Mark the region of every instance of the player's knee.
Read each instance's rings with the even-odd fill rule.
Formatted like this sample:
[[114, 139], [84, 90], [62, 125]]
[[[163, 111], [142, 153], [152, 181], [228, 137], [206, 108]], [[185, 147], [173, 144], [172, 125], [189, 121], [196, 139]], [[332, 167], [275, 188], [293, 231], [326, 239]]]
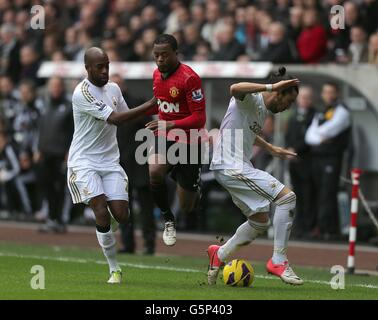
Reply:
[[104, 200], [104, 202], [100, 201], [95, 202], [97, 203], [92, 203], [90, 207], [91, 207], [92, 211], [93, 210], [96, 217], [100, 218], [104, 217], [108, 215], [108, 211], [107, 204]]
[[290, 191], [290, 192], [276, 200], [275, 202], [276, 206], [279, 206], [283, 208], [288, 210], [292, 210], [295, 208], [296, 204], [296, 194], [292, 191]]

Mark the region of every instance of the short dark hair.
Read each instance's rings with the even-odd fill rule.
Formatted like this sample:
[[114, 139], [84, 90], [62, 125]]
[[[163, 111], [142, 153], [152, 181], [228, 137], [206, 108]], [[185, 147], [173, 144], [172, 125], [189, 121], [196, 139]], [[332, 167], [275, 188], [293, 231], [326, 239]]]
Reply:
[[176, 51], [178, 48], [178, 44], [176, 39], [173, 35], [169, 34], [161, 34], [155, 39], [154, 44], [169, 44], [172, 49], [172, 50]]
[[[283, 80], [287, 80], [296, 79], [291, 75], [286, 73], [286, 68], [282, 66], [278, 69], [278, 71], [271, 74], [269, 79], [272, 84]], [[282, 91], [283, 94], [289, 93], [294, 90], [294, 92], [295, 90], [298, 94], [299, 90], [298, 86], [293, 86]]]

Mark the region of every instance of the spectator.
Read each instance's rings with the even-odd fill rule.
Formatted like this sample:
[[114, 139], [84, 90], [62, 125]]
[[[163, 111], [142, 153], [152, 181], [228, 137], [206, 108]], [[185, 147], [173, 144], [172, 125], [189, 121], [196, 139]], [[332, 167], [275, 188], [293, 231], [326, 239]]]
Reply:
[[290, 1], [288, 0], [276, 0], [276, 5], [274, 9], [272, 10], [273, 12], [273, 16], [275, 20], [280, 22], [284, 24], [284, 25], [288, 24], [289, 13], [289, 9]]
[[0, 47], [0, 73], [9, 76], [13, 82], [17, 83], [19, 79], [20, 67], [20, 45], [15, 35], [16, 30], [14, 25], [10, 24], [3, 24], [0, 29], [0, 40], [1, 38]]
[[235, 35], [235, 30], [233, 25], [229, 24], [225, 24], [222, 28], [217, 35], [219, 46], [219, 50], [215, 51], [213, 56], [213, 60], [220, 61], [230, 61], [235, 60], [241, 55], [245, 53], [244, 47], [236, 40]]
[[52, 55], [57, 51], [61, 48], [60, 47], [57, 40], [55, 35], [47, 35], [44, 37], [43, 44], [43, 59], [47, 61], [50, 60], [52, 60]]
[[298, 154], [298, 157], [291, 158], [289, 164], [289, 170], [291, 182], [294, 191], [297, 196], [297, 200], [296, 213], [294, 225], [293, 235], [300, 238], [311, 232], [315, 224], [316, 212], [314, 209], [314, 184], [312, 179], [310, 146], [306, 144], [305, 139], [306, 132], [312, 121], [315, 111], [312, 87], [302, 86], [299, 91], [296, 108], [293, 114], [290, 116], [285, 137], [286, 144], [286, 148]]
[[20, 78], [24, 80], [28, 80], [27, 79], [32, 81], [38, 85], [42, 85], [43, 84], [41, 80], [37, 78], [37, 73], [40, 66], [40, 63], [39, 56], [35, 48], [31, 45], [25, 45], [21, 47], [20, 55], [21, 67]]
[[[147, 117], [133, 121], [124, 126], [119, 127], [117, 133], [118, 139], [118, 143], [120, 150], [120, 162], [127, 174], [129, 179], [129, 190], [128, 188], [130, 215], [128, 225], [121, 225], [121, 235], [123, 248], [120, 252], [135, 253], [134, 226], [136, 221], [133, 203], [136, 199], [140, 209], [140, 219], [144, 243], [144, 254], [154, 254], [155, 250], [155, 241], [156, 227], [153, 212], [154, 208], [153, 199], [150, 191], [149, 182], [149, 177], [148, 164], [140, 165], [136, 162], [135, 155], [140, 142], [135, 141], [135, 135], [138, 130], [145, 128], [145, 125], [150, 119]], [[115, 74], [111, 76], [111, 80], [118, 84], [130, 109], [140, 104], [144, 101], [134, 98], [128, 91], [125, 83], [119, 75]]]
[[246, 11], [244, 7], [237, 7], [235, 10], [235, 22], [236, 26], [235, 31], [235, 37], [238, 41], [241, 44], [245, 46], [247, 41], [246, 28]]
[[62, 218], [64, 195], [65, 197], [66, 179], [65, 174], [66, 170], [65, 166], [67, 155], [73, 132], [73, 125], [72, 110], [70, 101], [66, 96], [63, 80], [57, 77], [53, 77], [49, 79], [47, 86], [47, 96], [45, 100], [45, 111], [40, 119], [38, 136], [39, 136], [38, 148], [35, 157], [38, 164], [38, 175], [42, 190], [47, 199], [49, 210], [49, 219], [46, 224], [41, 227], [40, 231], [45, 232], [63, 232], [67, 231]]
[[35, 213], [41, 208], [42, 204], [40, 191], [38, 187], [36, 172], [35, 167], [33, 163], [33, 158], [31, 150], [22, 150], [19, 154], [18, 158], [20, 167], [20, 172], [17, 178], [17, 182], [19, 187], [21, 200], [22, 200], [24, 211], [27, 212], [29, 211]]
[[16, 111], [17, 101], [14, 84], [10, 77], [6, 76], [2, 76], [0, 79], [0, 119], [5, 122], [6, 126], [10, 132], [7, 132], [12, 134], [13, 124], [14, 120], [16, 116]]
[[158, 30], [158, 33], [161, 29], [161, 28], [158, 17], [158, 14], [155, 7], [151, 5], [147, 5], [149, 6], [144, 7], [141, 14], [142, 23], [145, 29], [149, 28]]
[[321, 61], [324, 57], [326, 53], [327, 47], [327, 39], [326, 32], [323, 26], [319, 23], [318, 14], [315, 9], [308, 9], [304, 11], [303, 21], [304, 25], [304, 30], [300, 34], [297, 41], [297, 47], [299, 56], [301, 60], [305, 63], [317, 63]]
[[180, 47], [180, 51], [182, 54], [184, 58], [184, 60], [192, 60], [194, 55], [196, 54], [196, 51], [197, 45], [201, 40], [201, 39], [198, 27], [194, 24], [193, 23], [185, 26], [183, 32], [183, 37], [184, 41], [182, 45]]
[[221, 18], [220, 8], [218, 3], [214, 2], [208, 2], [206, 5], [206, 22], [202, 29], [201, 34], [202, 37], [211, 44], [212, 51], [215, 51], [219, 49], [219, 45], [218, 40], [216, 36], [219, 32], [223, 26]]
[[363, 23], [367, 32], [369, 35], [373, 33], [378, 31], [378, 1], [376, 0], [363, 0], [361, 7], [362, 14], [363, 18]]
[[107, 39], [108, 38], [113, 38], [116, 36], [115, 32], [118, 27], [120, 27], [120, 22], [118, 16], [115, 14], [109, 14], [106, 18], [103, 32], [102, 37], [103, 38]]
[[141, 8], [140, 0], [116, 0], [115, 3], [114, 11], [118, 16], [121, 22], [121, 25], [129, 25], [130, 22], [133, 16], [138, 16], [140, 13], [140, 6]]
[[133, 45], [133, 38], [132, 34], [129, 29], [125, 26], [121, 26], [116, 29], [116, 30], [117, 52], [118, 50], [119, 55], [123, 61], [127, 62], [128, 61], [132, 61], [135, 59], [135, 55]]
[[300, 7], [291, 7], [289, 11], [289, 21], [287, 29], [287, 37], [292, 40], [296, 42], [302, 30], [303, 22], [303, 9]]
[[369, 39], [368, 58], [368, 63], [378, 65], [378, 32], [373, 34], [372, 34]]
[[170, 9], [171, 12], [167, 19], [167, 21], [166, 28], [164, 33], [174, 33], [180, 30], [184, 27], [185, 24], [189, 23], [190, 17], [190, 15], [188, 9], [184, 7], [181, 1], [173, 1], [170, 3], [171, 11]]
[[[17, 196], [19, 190], [17, 189], [16, 178], [20, 171], [18, 160], [16, 153], [8, 138], [6, 132], [0, 131], [0, 189], [2, 196], [0, 196], [1, 207], [8, 209], [11, 215], [15, 213], [17, 208], [18, 201]], [[26, 213], [31, 213], [28, 208], [24, 208]], [[4, 197], [6, 202], [5, 204], [3, 201]]]
[[210, 44], [207, 42], [203, 40], [204, 41], [199, 42], [197, 46], [196, 47], [196, 52], [192, 59], [195, 61], [206, 61], [210, 60], [211, 51]]
[[13, 129], [12, 127], [14, 141], [19, 145], [21, 149], [28, 149], [33, 150], [37, 142], [38, 120], [43, 108], [43, 105], [41, 100], [37, 98], [35, 84], [29, 80], [24, 80], [19, 84], [20, 99], [15, 107], [16, 113], [13, 123]]
[[272, 18], [267, 12], [263, 11], [259, 11], [256, 15], [256, 19], [257, 23], [258, 31], [255, 43], [255, 47], [254, 48], [255, 52], [252, 55], [252, 60], [258, 60], [261, 56], [261, 52], [266, 49], [269, 43], [269, 36], [268, 34], [270, 25], [274, 22]]
[[312, 233], [313, 236], [321, 236], [326, 240], [336, 239], [339, 235], [338, 204], [337, 200], [339, 181], [343, 155], [349, 144], [351, 125], [351, 119], [350, 114], [344, 103], [339, 100], [339, 90], [337, 84], [330, 82], [324, 84], [322, 90], [322, 96], [323, 106], [322, 111], [316, 113], [306, 133], [305, 138], [306, 143], [311, 146], [311, 154], [312, 158], [311, 165], [312, 175], [316, 191], [313, 195], [317, 210], [317, 215], [316, 226]]
[[190, 9], [191, 19], [192, 23], [193, 23], [201, 30], [206, 20], [205, 15], [205, 11], [203, 5], [196, 3]]
[[364, 29], [360, 26], [353, 26], [350, 31], [351, 32], [350, 36], [351, 40], [351, 42], [348, 49], [348, 61], [346, 62], [351, 62], [355, 64], [358, 63], [364, 63], [368, 62], [368, 50], [367, 35]]
[[146, 61], [151, 60], [150, 53], [147, 49], [147, 47], [143, 40], [141, 39], [137, 39], [134, 44], [135, 60], [138, 61]]
[[69, 60], [73, 60], [80, 50], [81, 48], [79, 43], [78, 45], [78, 33], [76, 28], [72, 27], [66, 29], [65, 34], [65, 44], [63, 48], [63, 51]]
[[334, 36], [334, 47], [333, 49], [335, 56], [336, 61], [341, 62], [346, 62], [348, 58], [348, 48], [351, 40], [350, 37], [351, 32], [351, 28], [356, 25], [361, 24], [360, 16], [357, 4], [351, 1], [347, 1], [343, 4], [345, 12], [345, 24], [344, 28], [336, 29], [338, 30], [333, 30]]
[[278, 22], [270, 24], [268, 35], [269, 41], [268, 45], [266, 49], [262, 51], [260, 60], [265, 61], [270, 61], [274, 63], [293, 63], [296, 59], [296, 52], [295, 45], [291, 43], [285, 35], [285, 29], [284, 25]]
[[256, 7], [252, 6], [248, 6], [245, 10], [245, 23], [246, 45], [246, 50], [249, 56], [253, 56], [256, 50], [257, 44], [256, 45], [257, 39], [257, 31], [258, 33], [257, 25], [257, 21], [256, 14], [257, 16], [257, 11]]

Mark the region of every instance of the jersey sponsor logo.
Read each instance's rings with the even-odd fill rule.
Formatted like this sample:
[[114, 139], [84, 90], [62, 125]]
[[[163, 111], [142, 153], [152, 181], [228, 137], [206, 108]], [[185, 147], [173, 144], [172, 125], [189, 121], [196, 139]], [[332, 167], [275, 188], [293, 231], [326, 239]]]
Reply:
[[249, 126], [249, 129], [255, 133], [257, 135], [261, 133], [262, 129], [260, 125], [256, 122], [254, 122], [253, 125]]
[[200, 102], [203, 98], [202, 89], [200, 89], [192, 91], [192, 100], [196, 102]]
[[160, 110], [165, 113], [179, 112], [179, 103], [172, 103], [158, 99], [157, 102], [159, 109]]
[[176, 98], [179, 94], [179, 89], [178, 89], [175, 87], [171, 87], [169, 90], [169, 92], [172, 98]]

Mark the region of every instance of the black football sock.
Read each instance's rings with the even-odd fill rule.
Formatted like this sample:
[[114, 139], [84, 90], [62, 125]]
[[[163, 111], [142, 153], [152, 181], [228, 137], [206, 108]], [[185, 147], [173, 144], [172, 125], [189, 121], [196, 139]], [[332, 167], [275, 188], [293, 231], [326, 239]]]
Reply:
[[151, 190], [156, 204], [160, 209], [163, 217], [166, 222], [169, 221], [174, 221], [174, 216], [170, 210], [169, 208], [168, 199], [168, 192], [167, 187], [165, 181], [164, 183], [158, 184], [151, 184]]

